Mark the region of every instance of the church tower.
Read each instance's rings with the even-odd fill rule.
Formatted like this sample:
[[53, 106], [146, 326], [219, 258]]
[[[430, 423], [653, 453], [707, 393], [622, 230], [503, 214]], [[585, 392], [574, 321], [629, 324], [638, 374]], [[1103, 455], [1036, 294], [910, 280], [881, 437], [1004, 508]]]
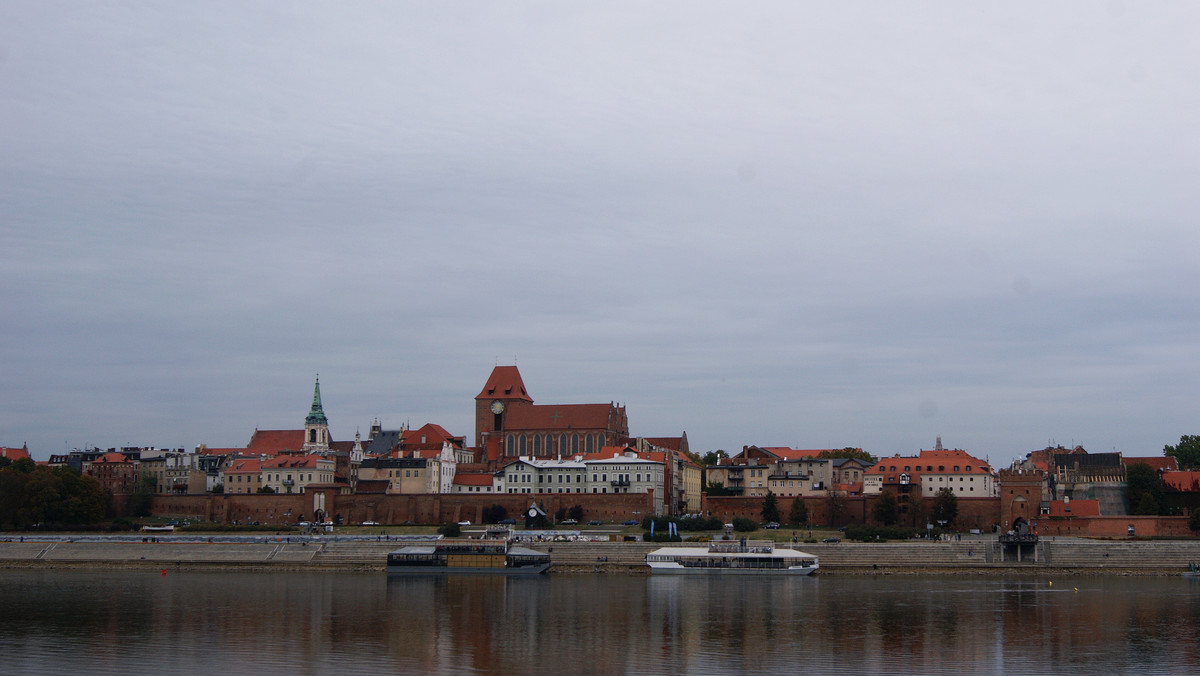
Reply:
[[330, 440], [328, 428], [328, 422], [323, 410], [321, 399], [318, 376], [316, 380], [312, 402], [310, 410], [305, 420], [305, 442], [302, 450], [307, 453], [326, 453], [330, 451]]

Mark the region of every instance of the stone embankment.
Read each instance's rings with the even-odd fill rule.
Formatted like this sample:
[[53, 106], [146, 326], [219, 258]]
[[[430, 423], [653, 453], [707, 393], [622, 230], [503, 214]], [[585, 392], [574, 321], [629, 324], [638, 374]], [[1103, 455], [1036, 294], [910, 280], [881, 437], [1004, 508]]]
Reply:
[[[793, 546], [820, 558], [821, 574], [1011, 574], [1016, 573], [1178, 575], [1187, 569], [1190, 562], [1200, 562], [1200, 541], [1109, 541], [1068, 538], [1045, 539], [1016, 562], [1011, 551], [1006, 557], [998, 541], [989, 537], [951, 542], [849, 543], [804, 543]], [[403, 545], [394, 541], [297, 539], [232, 542], [180, 542], [164, 536], [158, 542], [39, 540], [0, 539], [0, 567], [95, 568], [163, 568], [197, 570], [300, 570], [383, 571], [387, 553]], [[543, 542], [530, 545], [552, 555], [554, 573], [646, 573], [645, 555], [662, 544], [623, 542]]]

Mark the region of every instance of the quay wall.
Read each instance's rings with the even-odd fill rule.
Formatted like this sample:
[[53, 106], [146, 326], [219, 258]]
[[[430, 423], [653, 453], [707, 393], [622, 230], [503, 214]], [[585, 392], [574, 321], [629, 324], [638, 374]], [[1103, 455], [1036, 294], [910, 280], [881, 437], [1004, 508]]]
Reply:
[[[1019, 562], [1010, 551], [1006, 554], [996, 539], [982, 537], [949, 542], [835, 543], [799, 543], [796, 548], [819, 557], [822, 574], [879, 574], [1180, 575], [1191, 562], [1200, 562], [1200, 540], [1109, 541], [1074, 538], [1045, 539], [1023, 553]], [[386, 553], [402, 545], [394, 541], [365, 540], [335, 541], [312, 538], [266, 536], [247, 542], [180, 542], [164, 536], [159, 542], [136, 542], [39, 540], [27, 535], [23, 541], [7, 536], [0, 540], [0, 568], [130, 568], [174, 570], [313, 570], [378, 572], [384, 569]], [[551, 553], [555, 573], [649, 573], [643, 562], [648, 551], [666, 545], [636, 542], [541, 542], [530, 546]]]

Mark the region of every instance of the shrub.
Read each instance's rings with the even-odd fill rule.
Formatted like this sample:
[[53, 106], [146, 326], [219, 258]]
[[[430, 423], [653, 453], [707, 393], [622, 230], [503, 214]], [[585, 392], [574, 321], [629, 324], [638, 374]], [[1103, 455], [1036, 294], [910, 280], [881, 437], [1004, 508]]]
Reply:
[[449, 523], [439, 526], [437, 532], [444, 537], [459, 537], [461, 534], [461, 527], [456, 523]]
[[734, 530], [740, 532], [751, 532], [757, 530], [758, 526], [754, 521], [744, 517], [736, 517], [732, 520], [733, 528]]
[[865, 541], [905, 540], [912, 538], [919, 532], [910, 527], [865, 525], [848, 527], [845, 532], [845, 538], [853, 540]]
[[504, 506], [498, 504], [494, 504], [482, 509], [482, 519], [485, 524], [495, 524], [507, 517], [507, 511]]

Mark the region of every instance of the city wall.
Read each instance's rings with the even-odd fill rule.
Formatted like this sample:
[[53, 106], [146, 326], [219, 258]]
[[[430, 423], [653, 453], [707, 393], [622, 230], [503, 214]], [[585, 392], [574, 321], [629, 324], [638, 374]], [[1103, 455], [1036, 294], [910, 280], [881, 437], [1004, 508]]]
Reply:
[[156, 496], [152, 502], [152, 513], [157, 516], [190, 519], [221, 523], [240, 523], [282, 524], [319, 519], [350, 525], [372, 520], [381, 524], [435, 524], [466, 521], [482, 524], [484, 508], [501, 504], [509, 517], [522, 522], [526, 511], [534, 501], [549, 515], [579, 505], [583, 510], [583, 520], [600, 520], [610, 522], [638, 519], [653, 511], [653, 494], [483, 494], [479, 495], [461, 494], [340, 494], [332, 490], [317, 490], [302, 494], [243, 494], [168, 496]]
[[[840, 526], [878, 523], [872, 517], [878, 495], [841, 497], [834, 500], [826, 497], [794, 498], [778, 497], [777, 504], [781, 517], [781, 522], [787, 522], [793, 500], [804, 499], [808, 512], [810, 524]], [[989, 533], [1000, 520], [1000, 500], [996, 498], [958, 498], [958, 514], [953, 525], [955, 529], [964, 531], [975, 529]], [[735, 517], [742, 517], [760, 523], [763, 497], [706, 497], [703, 503], [704, 515], [718, 518], [727, 523]], [[922, 498], [921, 506], [897, 517], [899, 525], [925, 528], [933, 503], [933, 498]]]

